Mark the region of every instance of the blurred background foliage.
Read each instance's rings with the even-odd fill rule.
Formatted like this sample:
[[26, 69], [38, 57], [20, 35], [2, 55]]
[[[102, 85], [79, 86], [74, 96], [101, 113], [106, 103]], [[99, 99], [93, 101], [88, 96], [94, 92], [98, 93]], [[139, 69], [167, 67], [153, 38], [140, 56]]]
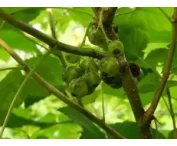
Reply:
[[[52, 95], [34, 80], [30, 79], [25, 86], [16, 103], [12, 114], [5, 130], [3, 138], [38, 138], [43, 139], [52, 138], [56, 139], [79, 138], [112, 138], [105, 134], [105, 132], [86, 118], [76, 111], [72, 109]], [[144, 107], [147, 108], [152, 100], [162, 75], [163, 64], [167, 57], [168, 46], [171, 38], [171, 25], [168, 20], [158, 8], [125, 8], [118, 8], [114, 20], [114, 24], [119, 26], [119, 33], [120, 40], [125, 44], [125, 51], [128, 61], [137, 63], [144, 71], [144, 78], [138, 84], [139, 93]], [[84, 107], [98, 117], [102, 119], [102, 97], [105, 101], [105, 114], [106, 122], [117, 130], [127, 138], [141, 138], [138, 131], [128, 100], [122, 88], [117, 90], [111, 88], [107, 85], [103, 83], [97, 87], [96, 91], [92, 94], [83, 98]], [[58, 40], [67, 44], [75, 46], [79, 46], [83, 39], [88, 24], [93, 20], [94, 16], [92, 9], [87, 7], [71, 8], [52, 8], [53, 15], [56, 25], [56, 31]], [[48, 46], [38, 40], [3, 22], [0, 17], [0, 38], [4, 39], [32, 68], [35, 65], [38, 59]], [[4, 71], [0, 71], [0, 125], [2, 123], [12, 100], [24, 77], [24, 73], [19, 70], [8, 70]], [[47, 8], [17, 8], [3, 8], [17, 19], [30, 24], [37, 29], [51, 36]], [[157, 109], [155, 115], [158, 120], [158, 132], [155, 128], [155, 123], [152, 121], [152, 130], [154, 138], [173, 138], [172, 133], [173, 125], [166, 103], [168, 102], [165, 89]], [[60, 90], [64, 90], [65, 85], [61, 78], [63, 69], [61, 62], [57, 57], [52, 55], [44, 60], [36, 71], [49, 82]], [[166, 86], [170, 88], [175, 117], [177, 113], [177, 63], [177, 53], [176, 51], [174, 62], [172, 67], [171, 74]], [[17, 66], [17, 63], [0, 47], [0, 68]], [[92, 45], [86, 38], [86, 46], [99, 50], [103, 50], [102, 48]], [[161, 8], [171, 16], [174, 8]]]

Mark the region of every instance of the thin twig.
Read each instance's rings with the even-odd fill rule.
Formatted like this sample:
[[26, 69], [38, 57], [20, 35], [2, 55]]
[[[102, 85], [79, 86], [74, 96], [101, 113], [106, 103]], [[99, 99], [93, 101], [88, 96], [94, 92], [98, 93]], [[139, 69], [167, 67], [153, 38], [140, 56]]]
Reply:
[[[162, 79], [158, 87], [154, 96], [154, 98], [150, 106], [147, 110], [144, 116], [144, 121], [145, 123], [151, 119], [152, 119], [154, 113], [156, 109], [159, 102], [161, 96], [166, 84], [168, 78], [170, 73], [170, 68], [171, 70], [172, 63], [174, 56], [176, 46], [177, 34], [177, 23], [173, 23], [172, 26], [172, 31], [171, 44], [168, 52], [168, 56], [164, 67]], [[174, 20], [177, 21], [177, 9], [175, 6], [173, 16], [174, 16]]]
[[13, 70], [20, 69], [20, 70], [24, 68], [20, 66], [16, 67], [12, 67], [0, 68], [0, 71]]
[[170, 109], [170, 114], [172, 119], [174, 134], [174, 138], [177, 139], [177, 131], [175, 117], [173, 107], [171, 99], [171, 94], [169, 88], [167, 88], [167, 95]]
[[171, 24], [172, 20], [171, 17], [162, 9], [164, 8], [159, 7], [158, 8], [164, 15], [170, 22]]
[[[56, 26], [53, 19], [52, 9], [47, 9], [49, 21], [50, 27], [52, 33], [52, 37], [57, 40], [57, 37], [55, 27]], [[55, 56], [56, 54], [59, 58], [64, 68], [67, 66], [66, 62], [63, 55], [61, 51], [57, 50], [55, 53]]]
[[[0, 132], [0, 137], [1, 139], [6, 126], [9, 119], [15, 103], [19, 95], [23, 89], [23, 88], [32, 74], [33, 74], [35, 70], [40, 64], [46, 56], [48, 56], [50, 52], [48, 52], [41, 58], [40, 59], [40, 60], [33, 69], [29, 72], [28, 73], [20, 86], [17, 91], [11, 103], [7, 113], [4, 120], [1, 131]], [[4, 49], [5, 47], [6, 51], [10, 51], [10, 52], [14, 53], [13, 50], [9, 50], [9, 49], [6, 43], [2, 40], [0, 40], [0, 44]]]
[[[76, 110], [82, 114], [90, 120], [95, 123], [103, 129], [109, 134], [115, 138], [121, 139], [126, 137], [124, 137], [116, 131], [107, 125], [101, 120], [92, 114], [88, 111], [83, 108], [71, 100], [60, 91], [45, 80], [39, 75], [35, 72], [32, 75], [32, 76], [41, 86], [45, 87], [48, 91], [54, 95], [59, 99], [68, 105]], [[31, 70], [31, 69], [10, 47], [6, 44], [4, 47], [4, 48], [20, 65], [24, 66], [24, 70], [29, 73]], [[0, 41], [2, 42], [1, 38]]]

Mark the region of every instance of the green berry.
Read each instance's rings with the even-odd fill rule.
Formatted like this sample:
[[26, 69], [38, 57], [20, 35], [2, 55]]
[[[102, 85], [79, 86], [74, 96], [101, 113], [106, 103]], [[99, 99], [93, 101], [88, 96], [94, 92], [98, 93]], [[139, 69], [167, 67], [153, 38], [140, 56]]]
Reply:
[[100, 62], [99, 68], [102, 75], [106, 77], [114, 77], [118, 74], [119, 70], [119, 64], [116, 58], [112, 57], [104, 57]]
[[98, 64], [94, 59], [90, 58], [85, 60], [80, 64], [80, 67], [82, 70], [86, 72], [93, 71], [97, 72], [99, 68], [98, 69]]
[[101, 30], [102, 29], [98, 28], [94, 25], [92, 25], [88, 30], [88, 35], [87, 33], [89, 41], [94, 45], [99, 45], [103, 43], [104, 43], [105, 39], [104, 35]]
[[79, 62], [80, 58], [80, 56], [68, 53], [65, 55], [65, 59], [70, 63], [74, 64], [78, 62]]
[[99, 74], [96, 72], [93, 71], [86, 73], [84, 77], [86, 82], [89, 88], [90, 87], [91, 88], [95, 88], [100, 84], [101, 80]]
[[66, 67], [63, 73], [62, 77], [64, 81], [65, 81], [68, 85], [70, 81], [79, 77], [82, 75], [82, 70], [79, 68], [72, 66], [68, 66], [70, 67]]
[[72, 96], [74, 96], [78, 98], [81, 98], [88, 94], [88, 87], [84, 79], [82, 78], [76, 78], [78, 79], [73, 79], [69, 84], [69, 85], [68, 89]]
[[122, 55], [124, 52], [124, 47], [122, 42], [117, 40], [113, 40], [115, 41], [111, 41], [108, 46], [108, 49], [112, 54], [117, 55]]

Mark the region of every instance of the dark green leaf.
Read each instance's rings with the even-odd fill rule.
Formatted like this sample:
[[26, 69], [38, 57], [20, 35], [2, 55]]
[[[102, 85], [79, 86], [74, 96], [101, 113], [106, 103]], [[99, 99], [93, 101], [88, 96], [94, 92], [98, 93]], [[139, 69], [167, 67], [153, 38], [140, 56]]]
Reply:
[[87, 138], [87, 139], [91, 138], [100, 139], [104, 139], [105, 137], [105, 136], [91, 121], [80, 113], [76, 111], [76, 110], [69, 107], [65, 107], [58, 110], [66, 115], [78, 124], [82, 126], [84, 130], [84, 133], [83, 138]]
[[[25, 107], [29, 107], [30, 105], [33, 105], [35, 103], [45, 98], [48, 94], [45, 95], [43, 96], [31, 96], [30, 95], [26, 98], [26, 100], [25, 100]], [[38, 89], [38, 88], [37, 88]], [[39, 91], [39, 90], [38, 91]]]

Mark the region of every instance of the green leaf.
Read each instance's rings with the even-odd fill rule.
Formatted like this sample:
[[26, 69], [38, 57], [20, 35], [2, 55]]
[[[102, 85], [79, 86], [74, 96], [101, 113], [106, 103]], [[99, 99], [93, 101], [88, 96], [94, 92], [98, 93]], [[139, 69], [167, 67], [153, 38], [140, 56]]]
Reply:
[[[60, 90], [63, 90], [64, 88], [64, 83], [62, 79], [63, 68], [62, 67], [60, 60], [54, 57], [47, 56], [35, 71], [42, 77], [50, 83], [56, 87]], [[24, 88], [24, 93], [25, 91], [28, 95], [27, 99], [25, 101], [25, 105], [28, 106], [32, 105], [33, 103], [37, 102], [42, 99], [46, 97], [50, 94], [47, 89], [42, 86], [36, 81], [33, 79], [29, 79], [26, 84]], [[36, 57], [26, 60], [27, 65], [28, 63], [32, 69], [39, 60], [40, 60], [41, 56], [37, 57]]]
[[[116, 130], [122, 135], [129, 139], [142, 139], [142, 136], [140, 135], [139, 128], [138, 128], [136, 123], [135, 122], [125, 121], [125, 122], [113, 124], [111, 125], [110, 126]], [[151, 131], [153, 138], [158, 139], [164, 139], [165, 137], [159, 132], [154, 129], [151, 129]]]
[[48, 128], [44, 129], [41, 129], [31, 136], [31, 139], [37, 139], [35, 138], [40, 139], [42, 137], [44, 139], [48, 138], [51, 139], [78, 139], [80, 134], [80, 130], [81, 130], [80, 126], [79, 126], [74, 123], [64, 123], [62, 124], [57, 124]]
[[[2, 80], [1, 79], [0, 86], [0, 122], [1, 124], [4, 119], [5, 115], [6, 115], [10, 105], [16, 93], [22, 82], [24, 78], [19, 70], [15, 70], [10, 72], [9, 72], [6, 77]], [[21, 92], [17, 99], [15, 103], [15, 106], [13, 107], [18, 107], [23, 102], [27, 96], [22, 90]]]
[[153, 92], [156, 90], [158, 83], [159, 85], [160, 79], [160, 78], [157, 74], [153, 73], [150, 73], [147, 75], [142, 79], [140, 81], [138, 84], [138, 91], [142, 93]]
[[[128, 24], [131, 25], [141, 28], [146, 29], [144, 30], [148, 30], [165, 31], [163, 30], [171, 31], [171, 25], [169, 21], [160, 10], [156, 7], [136, 7], [132, 13], [121, 15], [116, 17], [115, 21], [114, 19], [115, 24], [122, 25]], [[119, 8], [118, 11], [118, 13], [123, 13], [132, 11], [132, 9], [128, 8]], [[169, 15], [172, 16], [172, 15], [173, 14]]]
[[151, 102], [154, 97], [154, 92], [150, 92], [146, 93], [140, 93], [141, 100], [143, 105], [147, 105], [147, 104], [151, 103]]
[[164, 65], [164, 61], [165, 62], [167, 57], [168, 51], [166, 48], [160, 48], [156, 49], [153, 49], [148, 55], [145, 60], [155, 71], [156, 69], [156, 67], [159, 66], [159, 63], [162, 67]]
[[121, 41], [123, 42], [124, 46], [125, 53], [126, 57], [130, 60], [136, 60], [137, 58], [137, 56], [142, 57], [143, 55], [143, 51], [147, 46], [148, 41], [148, 37], [145, 31], [142, 29], [128, 25], [124, 25], [119, 27], [120, 28], [119, 35]]
[[[91, 138], [100, 139], [104, 139], [105, 137], [105, 136], [90, 120], [74, 109], [73, 109], [70, 107], [63, 107], [65, 108], [61, 108], [58, 110], [66, 115], [78, 124], [82, 126], [84, 130], [84, 133], [83, 138], [87, 138], [87, 139]], [[81, 137], [82, 139], [82, 136]]]
[[[25, 106], [26, 108], [41, 100], [43, 99], [48, 95], [50, 94], [46, 93], [46, 95], [42, 96], [30, 96], [30, 95], [26, 98], [25, 102]], [[42, 89], [43, 89], [43, 88], [42, 87]], [[39, 90], [38, 91], [39, 93]]]
[[74, 7], [70, 9], [68, 9], [70, 16], [74, 21], [78, 22], [85, 27], [87, 27], [89, 23], [93, 20], [93, 17], [94, 15], [91, 7]]
[[11, 47], [15, 49], [20, 49], [26, 51], [37, 51], [37, 48], [35, 43], [33, 42], [32, 42], [22, 35], [19, 31], [8, 29], [4, 29], [0, 31], [0, 38], [1, 38]]
[[[125, 52], [128, 57], [128, 59], [135, 60], [138, 55], [140, 58], [143, 54], [142, 50], [146, 48], [148, 42], [158, 42], [158, 40], [165, 42], [169, 41], [169, 37], [171, 29], [171, 25], [167, 18], [164, 15], [158, 8], [152, 7], [146, 8], [148, 7], [138, 7], [134, 9], [134, 10], [130, 8], [119, 8], [117, 12], [119, 14], [127, 12], [132, 12], [127, 14], [119, 15], [114, 19], [114, 23], [119, 26], [119, 34], [120, 40], [124, 43], [125, 47]], [[160, 25], [163, 24], [165, 25]]]
[[8, 53], [0, 47], [0, 59], [3, 60], [7, 61], [9, 58], [10, 57]]
[[[62, 79], [63, 68], [61, 63], [59, 59], [54, 57], [47, 56], [40, 64], [38, 68], [35, 71], [42, 77], [50, 83], [55, 86], [59, 88], [59, 89], [63, 89], [64, 85], [64, 83]], [[39, 60], [40, 60], [41, 56], [37, 56], [39, 57], [35, 57], [27, 60], [25, 62], [31, 66], [29, 67], [32, 67], [33, 68]]]

